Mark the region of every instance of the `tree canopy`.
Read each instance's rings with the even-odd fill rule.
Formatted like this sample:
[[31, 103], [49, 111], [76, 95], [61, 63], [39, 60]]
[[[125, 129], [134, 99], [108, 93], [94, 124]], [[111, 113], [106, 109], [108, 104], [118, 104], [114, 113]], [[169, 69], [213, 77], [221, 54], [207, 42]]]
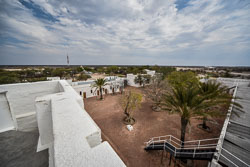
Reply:
[[171, 73], [168, 76], [168, 82], [174, 87], [178, 87], [182, 86], [180, 87], [193, 86], [198, 86], [199, 82], [199, 81], [195, 73], [189, 71], [187, 72], [179, 72], [175, 71]]
[[124, 113], [126, 117], [124, 118], [124, 122], [127, 124], [131, 124], [131, 125], [135, 123], [135, 119], [133, 118], [132, 113], [133, 111], [141, 106], [142, 98], [142, 94], [131, 91], [127, 92], [126, 92], [122, 95], [121, 100], [121, 105], [124, 111]]

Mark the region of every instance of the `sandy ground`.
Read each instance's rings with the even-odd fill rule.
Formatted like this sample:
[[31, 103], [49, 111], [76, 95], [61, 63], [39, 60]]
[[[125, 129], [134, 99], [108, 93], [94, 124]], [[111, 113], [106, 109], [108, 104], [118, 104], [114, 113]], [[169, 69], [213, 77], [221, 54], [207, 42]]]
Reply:
[[[148, 141], [152, 137], [167, 135], [172, 135], [180, 139], [180, 119], [179, 115], [175, 114], [170, 115], [166, 111], [154, 112], [151, 108], [152, 104], [144, 95], [144, 99], [140, 109], [134, 112], [134, 117], [136, 120], [133, 131], [129, 132], [126, 127], [122, 121], [124, 114], [122, 109], [119, 103], [120, 94], [115, 95], [106, 95], [104, 100], [101, 101], [96, 99], [96, 97], [85, 99], [84, 100], [86, 110], [98, 125], [102, 131], [103, 140], [107, 140], [112, 146], [127, 166], [135, 167], [158, 166], [166, 166], [169, 162], [169, 158], [163, 158], [163, 164], [161, 163], [162, 151], [152, 151], [148, 152], [144, 151], [144, 142]], [[187, 127], [186, 140], [196, 140], [208, 138], [214, 138], [219, 137], [220, 131], [222, 127], [224, 120], [223, 118], [217, 119], [218, 125], [208, 123], [212, 131], [213, 132], [208, 133], [196, 127], [202, 121], [194, 119], [191, 120], [191, 126]], [[207, 166], [207, 161], [195, 161], [193, 166]], [[137, 88], [129, 87], [125, 90], [132, 89], [136, 91], [142, 92], [143, 88]]]
[[93, 73], [95, 74], [91, 74], [91, 78], [89, 79], [94, 80], [95, 80], [99, 78], [103, 78], [107, 76], [105, 74]]

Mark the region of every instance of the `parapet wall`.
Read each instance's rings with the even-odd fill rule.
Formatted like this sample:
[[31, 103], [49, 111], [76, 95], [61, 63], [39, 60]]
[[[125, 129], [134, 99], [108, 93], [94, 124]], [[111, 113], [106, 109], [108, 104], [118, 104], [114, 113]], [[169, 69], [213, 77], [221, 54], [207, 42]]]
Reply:
[[64, 80], [59, 81], [52, 81], [29, 83], [2, 85], [0, 87], [0, 97], [1, 101], [0, 120], [0, 132], [10, 130], [14, 128], [15, 118], [29, 116], [36, 113], [39, 132], [39, 138], [37, 150], [38, 151], [49, 149], [49, 166], [52, 167], [56, 166], [56, 167], [95, 166], [108, 166], [113, 167], [126, 166], [107, 142], [102, 142], [100, 129], [84, 109], [84, 105], [82, 97]]
[[0, 98], [1, 102], [0, 107], [0, 132], [2, 132], [13, 129], [17, 129], [20, 127], [19, 126], [16, 120], [17, 118], [24, 117], [32, 115], [34, 115], [36, 110], [35, 103], [35, 99], [40, 96], [46, 95], [47, 94], [51, 94], [55, 93], [60, 92], [60, 87], [59, 89], [58, 81], [48, 81], [46, 82], [24, 83], [0, 85]]
[[39, 146], [38, 150], [40, 150], [48, 148], [50, 155], [50, 167], [56, 166], [60, 167], [77, 166], [126, 166], [107, 142], [102, 142], [100, 129], [84, 109], [83, 100], [66, 81], [59, 81], [59, 90], [62, 92], [54, 94], [43, 96], [36, 99], [37, 115], [40, 138]]
[[60, 92], [59, 86], [58, 85], [58, 81], [45, 81], [45, 82], [25, 83], [18, 84], [14, 84], [0, 85], [0, 91], [6, 91], [6, 96], [10, 106], [11, 111], [15, 114], [16, 117], [21, 117], [26, 115], [30, 113], [34, 114], [36, 110], [35, 105], [35, 101], [36, 97], [42, 96], [47, 94], [51, 94]]

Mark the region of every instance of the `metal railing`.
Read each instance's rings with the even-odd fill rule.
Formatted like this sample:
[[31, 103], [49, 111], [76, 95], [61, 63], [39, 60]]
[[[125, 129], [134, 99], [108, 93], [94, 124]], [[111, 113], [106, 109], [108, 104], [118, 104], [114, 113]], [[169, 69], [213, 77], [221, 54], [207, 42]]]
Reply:
[[[213, 154], [217, 151], [200, 152], [196, 152], [197, 150], [206, 149], [216, 149], [218, 138], [214, 138], [198, 140], [187, 141], [183, 142], [177, 138], [171, 135], [167, 135], [163, 136], [155, 137], [151, 138], [148, 142], [145, 142], [146, 146], [147, 147], [151, 146], [152, 148], [162, 146], [164, 150], [168, 149], [169, 150], [176, 156], [179, 154], [189, 155], [193, 155], [193, 159], [196, 155], [209, 154]], [[225, 152], [226, 154], [220, 152], [220, 156], [224, 158], [234, 166], [237, 167], [243, 166], [250, 167], [250, 164], [248, 164], [236, 156], [231, 153], [227, 150], [221, 147], [221, 151], [226, 151]], [[231, 155], [230, 156], [234, 158], [234, 160], [230, 160], [227, 155], [225, 155], [227, 154]], [[191, 152], [183, 152], [183, 150], [194, 150]], [[240, 166], [236, 164], [236, 160], [242, 164]], [[210, 142], [206, 144], [202, 144], [205, 142]], [[184, 146], [181, 145], [184, 143]], [[168, 146], [170, 145], [171, 147]]]
[[[214, 138], [198, 140], [187, 141], [183, 142], [177, 138], [171, 135], [167, 135], [163, 136], [155, 137], [151, 138], [148, 142], [145, 142], [147, 146], [153, 143], [156, 143], [167, 142], [171, 144], [175, 147], [184, 149], [185, 148], [189, 149], [194, 148], [201, 148], [215, 146], [217, 145], [217, 142], [219, 138]], [[202, 144], [209, 141], [216, 141], [216, 142], [204, 144]]]
[[[174, 155], [175, 156], [178, 154], [192, 154], [194, 158], [196, 156], [194, 155], [209, 154], [213, 154], [214, 152], [215, 151], [209, 152], [196, 152], [197, 150], [206, 149], [215, 149], [217, 145], [217, 142], [219, 138], [214, 138], [198, 140], [187, 141], [183, 142], [177, 138], [171, 135], [166, 135], [164, 136], [160, 136], [151, 138], [148, 142], [145, 142], [147, 148], [148, 147], [150, 146], [153, 147], [153, 148], [157, 146], [157, 147], [161, 147], [162, 145], [163, 149], [167, 149], [171, 151]], [[194, 150], [191, 152], [183, 152], [183, 150]], [[172, 147], [172, 148], [168, 146], [169, 145], [173, 146]]]

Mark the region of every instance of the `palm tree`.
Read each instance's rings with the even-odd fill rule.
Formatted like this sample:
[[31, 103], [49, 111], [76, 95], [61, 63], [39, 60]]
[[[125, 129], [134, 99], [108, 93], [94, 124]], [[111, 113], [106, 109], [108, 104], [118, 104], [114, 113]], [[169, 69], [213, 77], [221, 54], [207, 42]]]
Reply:
[[103, 93], [102, 92], [103, 88], [102, 90], [103, 86], [107, 85], [107, 83], [106, 79], [102, 78], [98, 78], [100, 79], [96, 79], [94, 82], [93, 88], [94, 87], [96, 87], [96, 91], [98, 88], [100, 92], [100, 100], [104, 99], [103, 98]]
[[164, 100], [163, 105], [166, 106], [166, 110], [170, 111], [170, 113], [177, 113], [180, 115], [181, 119], [181, 141], [184, 142], [185, 140], [186, 126], [187, 128], [188, 123], [190, 123], [191, 118], [203, 115], [203, 112], [210, 108], [217, 106], [220, 104], [230, 103], [230, 101], [218, 100], [210, 99], [211, 94], [205, 95], [200, 95], [200, 91], [199, 87], [192, 85], [188, 85], [190, 86], [172, 86], [171, 88], [172, 90], [164, 95]]
[[[202, 83], [200, 81], [199, 85], [200, 95], [207, 98], [205, 99], [208, 100], [217, 101], [218, 104], [225, 104], [229, 105], [231, 103], [236, 107], [238, 111], [242, 111], [242, 106], [236, 102], [231, 102], [231, 99], [232, 97], [228, 92], [229, 89], [225, 86], [222, 86], [222, 84], [218, 82], [213, 81], [210, 81]], [[208, 108], [205, 111], [201, 112], [202, 120], [203, 120], [202, 127], [203, 129], [207, 129], [209, 128], [206, 123], [210, 116], [211, 117], [215, 117], [224, 115], [224, 113], [219, 110], [216, 108], [214, 108], [219, 106], [215, 106], [215, 107]], [[237, 113], [233, 113], [236, 114], [237, 116]]]
[[169, 93], [165, 94], [163, 105], [164, 106], [168, 107], [164, 109], [168, 110], [171, 113], [177, 113], [180, 115], [181, 119], [181, 141], [185, 142], [185, 138], [186, 128], [192, 117], [197, 116], [196, 111], [198, 110], [198, 106], [200, 106], [196, 104], [199, 104], [201, 100], [198, 96], [199, 90], [193, 87], [187, 88], [189, 89], [182, 87], [175, 87], [177, 88], [172, 87], [172, 93], [168, 92]]

